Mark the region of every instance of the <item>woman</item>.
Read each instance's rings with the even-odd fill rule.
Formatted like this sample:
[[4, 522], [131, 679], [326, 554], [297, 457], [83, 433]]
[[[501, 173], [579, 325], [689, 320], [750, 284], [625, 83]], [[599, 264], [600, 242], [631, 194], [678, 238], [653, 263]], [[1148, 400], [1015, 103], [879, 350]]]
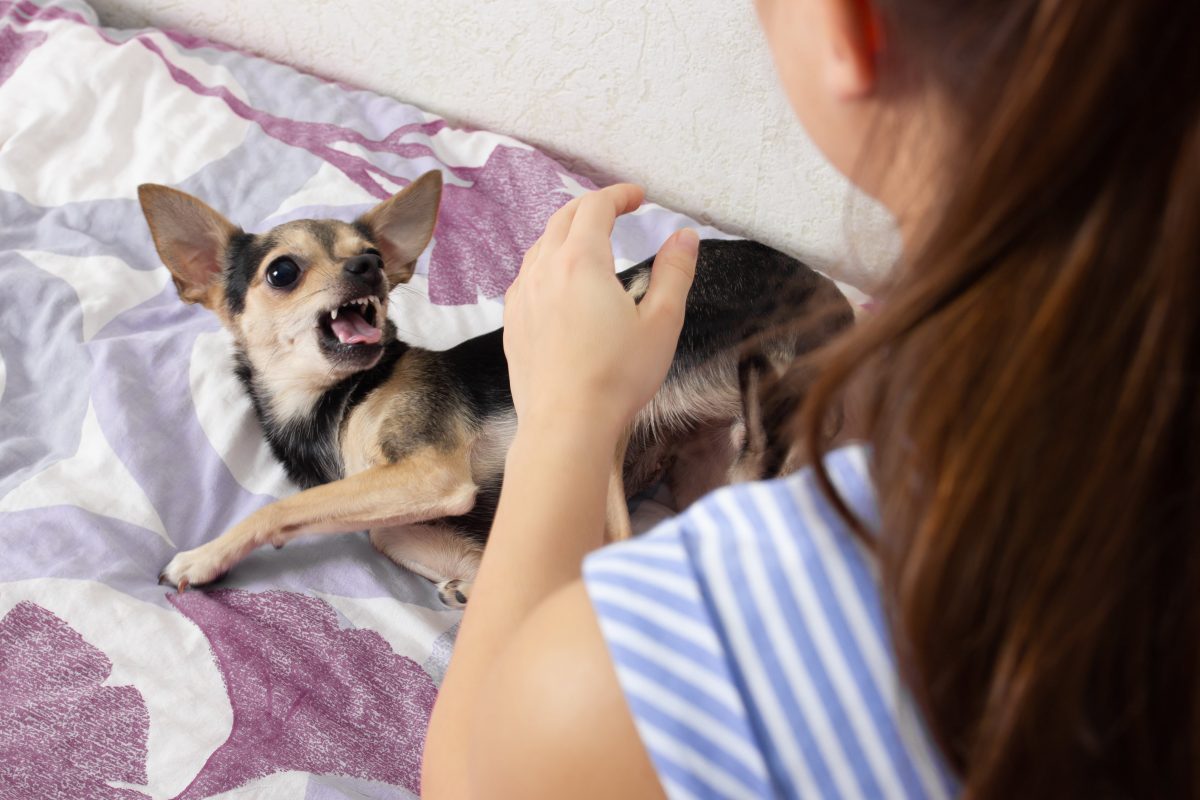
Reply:
[[[601, 544], [606, 464], [618, 432], [664, 377], [694, 263], [695, 236], [685, 230], [662, 246], [646, 302], [635, 308], [614, 282], [608, 239], [614, 217], [638, 207], [640, 190], [617, 185], [577, 200], [557, 213], [528, 255], [506, 310], [506, 343], [520, 420], [495, 527], [429, 734], [424, 775], [426, 797], [553, 798], [773, 796], [1200, 797], [1200, 536], [1200, 324], [1200, 3], [1160, 0], [758, 0], [758, 10], [789, 99], [804, 126], [832, 162], [895, 213], [905, 252], [876, 315], [826, 353], [800, 426], [817, 469], [782, 481], [723, 490], [644, 538], [583, 557]], [[819, 420], [851, 379], [867, 386], [866, 448], [823, 455]]]

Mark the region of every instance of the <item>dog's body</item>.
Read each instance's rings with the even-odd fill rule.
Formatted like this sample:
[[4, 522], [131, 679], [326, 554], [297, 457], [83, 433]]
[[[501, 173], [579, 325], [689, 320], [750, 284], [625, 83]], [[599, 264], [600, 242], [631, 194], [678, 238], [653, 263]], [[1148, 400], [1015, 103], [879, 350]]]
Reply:
[[[181, 588], [214, 580], [254, 548], [269, 542], [279, 546], [299, 534], [369, 530], [373, 544], [390, 558], [437, 583], [443, 600], [452, 606], [465, 603], [499, 496], [506, 454], [517, 426], [499, 329], [441, 352], [411, 347], [400, 340], [385, 313], [388, 290], [406, 280], [433, 230], [441, 181], [432, 172], [352, 225], [329, 220], [289, 223], [259, 237], [243, 233], [196, 199], [162, 187], [142, 187], [141, 198], [158, 247], [185, 299], [206, 304], [232, 329], [237, 345], [237, 372], [249, 394], [273, 451], [303, 492], [260, 509], [218, 539], [174, 558], [162, 577]], [[609, 534], [620, 539], [629, 525], [623, 500], [665, 474], [682, 504], [737, 475], [752, 478], [762, 457], [737, 442], [746, 380], [742, 344], [758, 336], [753, 362], [779, 370], [850, 322], [852, 314], [832, 283], [794, 260], [753, 241], [703, 241], [677, 353], [663, 387], [636, 419], [615, 461], [610, 490]], [[819, 307], [841, 309], [815, 331], [763, 335]], [[650, 260], [619, 274], [629, 293], [639, 300], [649, 283]], [[689, 451], [704, 458], [679, 458]]]

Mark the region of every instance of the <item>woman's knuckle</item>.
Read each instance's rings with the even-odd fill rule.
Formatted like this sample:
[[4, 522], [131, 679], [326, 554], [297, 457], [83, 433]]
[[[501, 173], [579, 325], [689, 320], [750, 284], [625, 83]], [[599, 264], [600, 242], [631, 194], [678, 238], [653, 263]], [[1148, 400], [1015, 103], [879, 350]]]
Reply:
[[570, 216], [578, 206], [579, 200], [576, 198], [563, 205], [550, 216], [550, 222], [561, 222]]
[[570, 270], [577, 266], [581, 258], [581, 254], [580, 249], [577, 244], [568, 240], [558, 250], [555, 255], [555, 262], [558, 267]]
[[654, 311], [658, 316], [666, 318], [681, 318], [685, 310], [685, 304], [677, 298], [673, 297], [660, 298], [655, 305]]

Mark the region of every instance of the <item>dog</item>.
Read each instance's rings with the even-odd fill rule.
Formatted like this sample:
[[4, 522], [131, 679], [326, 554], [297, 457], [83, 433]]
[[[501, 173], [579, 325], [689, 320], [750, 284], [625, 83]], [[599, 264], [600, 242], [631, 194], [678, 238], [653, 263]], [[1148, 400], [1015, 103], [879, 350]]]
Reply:
[[[233, 335], [236, 373], [247, 391], [272, 451], [302, 491], [261, 508], [213, 541], [174, 556], [159, 578], [181, 590], [215, 581], [251, 551], [268, 543], [278, 548], [299, 535], [367, 531], [374, 547], [398, 564], [433, 582], [446, 606], [466, 604], [500, 494], [505, 458], [517, 427], [500, 329], [441, 352], [405, 345], [387, 315], [390, 290], [408, 281], [436, 226], [442, 186], [441, 173], [432, 170], [354, 221], [298, 220], [257, 235], [245, 232], [201, 200], [165, 186], [142, 184], [137, 193], [157, 251], [172, 276], [181, 300], [207, 307]], [[779, 374], [800, 356], [852, 322], [850, 307], [832, 282], [795, 260], [754, 241], [704, 240], [677, 350], [664, 385], [634, 420], [613, 459], [605, 537], [629, 536], [627, 498], [666, 477], [680, 506], [735, 477], [760, 477], [767, 462], [782, 465], [764, 440], [748, 435], [743, 405], [763, 374]], [[636, 301], [648, 288], [652, 258], [617, 275]], [[786, 324], [831, 307], [815, 330], [788, 333]], [[746, 341], [755, 341], [750, 358], [743, 350]]]

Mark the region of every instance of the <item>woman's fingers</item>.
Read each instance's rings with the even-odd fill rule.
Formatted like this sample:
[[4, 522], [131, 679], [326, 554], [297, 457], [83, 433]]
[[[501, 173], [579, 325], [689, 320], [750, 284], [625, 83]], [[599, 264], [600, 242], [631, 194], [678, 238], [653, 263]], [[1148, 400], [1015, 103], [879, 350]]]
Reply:
[[568, 239], [572, 239], [581, 253], [611, 253], [611, 236], [616, 217], [635, 209], [641, 204], [645, 192], [640, 187], [630, 184], [617, 184], [575, 198], [559, 209], [551, 216], [542, 235], [527, 252], [522, 263], [522, 271], [535, 267], [541, 256], [554, 254], [562, 248]]
[[699, 240], [697, 231], [685, 227], [669, 238], [660, 249], [653, 263], [649, 287], [639, 306], [641, 316], [655, 326], [660, 325], [677, 335], [682, 325], [687, 296], [694, 279], [698, 254]]
[[533, 263], [537, 259], [543, 243], [543, 237], [539, 237], [526, 252], [522, 264], [522, 269], [524, 269], [526, 265]]
[[597, 191], [584, 195], [573, 217], [569, 237], [582, 248], [599, 250], [611, 248], [611, 237], [617, 216], [636, 210], [644, 200], [644, 189], [634, 184], [616, 184]]
[[574, 217], [582, 201], [588, 194], [573, 199], [552, 214], [539, 241], [552, 252], [560, 246], [567, 237], [571, 229]]

